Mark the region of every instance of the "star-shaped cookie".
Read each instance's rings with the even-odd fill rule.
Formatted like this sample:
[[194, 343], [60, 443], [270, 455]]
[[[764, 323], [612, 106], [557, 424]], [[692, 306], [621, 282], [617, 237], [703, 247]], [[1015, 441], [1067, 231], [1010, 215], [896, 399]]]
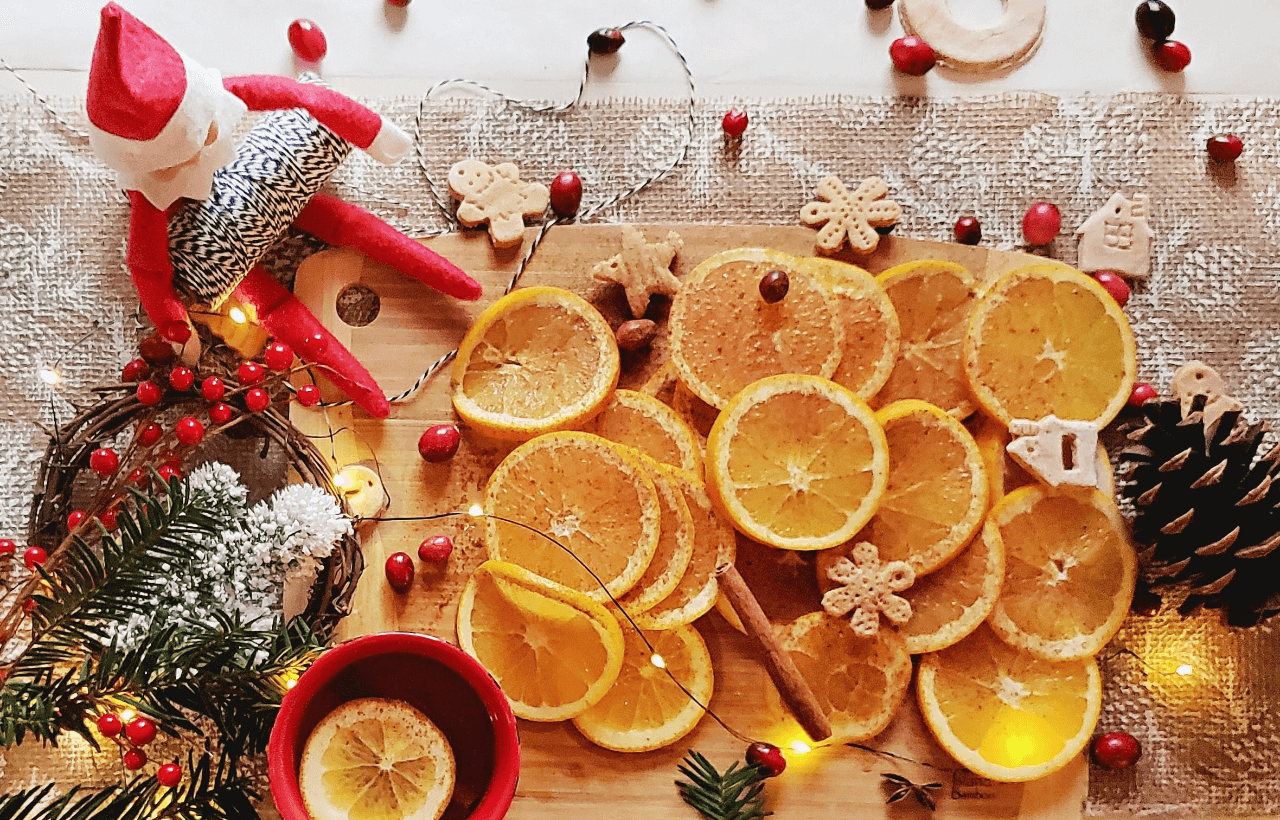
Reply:
[[888, 195], [888, 184], [880, 177], [871, 177], [861, 182], [852, 194], [838, 177], [833, 176], [822, 179], [817, 188], [818, 201], [808, 203], [801, 210], [802, 223], [813, 226], [823, 225], [817, 236], [816, 247], [825, 252], [836, 252], [848, 237], [849, 244], [854, 250], [865, 253], [875, 250], [880, 237], [874, 227], [885, 227], [895, 224], [901, 218], [901, 209], [895, 201], [884, 198]]
[[599, 281], [619, 283], [623, 286], [632, 315], [637, 318], [643, 317], [652, 295], [674, 296], [679, 290], [680, 282], [670, 271], [670, 265], [683, 244], [682, 238], [672, 230], [662, 242], [646, 243], [643, 234], [633, 226], [623, 225], [622, 230], [622, 249], [617, 255], [594, 266], [591, 271], [592, 277]]
[[827, 571], [828, 577], [843, 586], [828, 591], [822, 598], [822, 607], [829, 614], [838, 618], [852, 611], [851, 625], [855, 634], [865, 637], [875, 636], [879, 629], [879, 617], [882, 612], [892, 623], [901, 624], [910, 619], [912, 612], [910, 602], [894, 593], [907, 589], [914, 583], [915, 575], [910, 565], [902, 561], [880, 562], [878, 550], [872, 543], [860, 542], [851, 551], [852, 560], [843, 557]]

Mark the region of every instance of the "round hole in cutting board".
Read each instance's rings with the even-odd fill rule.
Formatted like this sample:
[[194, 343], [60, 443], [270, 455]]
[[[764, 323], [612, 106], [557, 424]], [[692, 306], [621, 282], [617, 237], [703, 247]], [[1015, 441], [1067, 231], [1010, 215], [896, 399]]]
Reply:
[[980, 30], [996, 26], [1004, 17], [1007, 3], [1000, 0], [947, 0], [947, 5], [957, 23], [971, 29]]
[[367, 286], [359, 283], [353, 283], [342, 290], [337, 297], [335, 309], [339, 318], [346, 324], [352, 327], [364, 327], [372, 323], [377, 317], [380, 311], [380, 298], [376, 292]]

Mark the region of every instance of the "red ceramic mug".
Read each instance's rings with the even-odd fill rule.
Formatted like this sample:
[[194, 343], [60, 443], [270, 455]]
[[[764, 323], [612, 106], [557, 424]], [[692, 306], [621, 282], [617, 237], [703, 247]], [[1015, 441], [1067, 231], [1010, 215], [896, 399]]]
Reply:
[[303, 804], [298, 783], [298, 772], [304, 744], [319, 721], [343, 702], [364, 697], [382, 697], [403, 700], [426, 714], [447, 737], [455, 757], [457, 776], [454, 794], [441, 820], [499, 820], [505, 816], [514, 796], [519, 772], [519, 744], [516, 721], [507, 698], [480, 663], [450, 643], [429, 636], [410, 633], [382, 633], [357, 638], [329, 650], [298, 678], [297, 685], [285, 695], [269, 743], [269, 774], [272, 796], [283, 820], [311, 820]]

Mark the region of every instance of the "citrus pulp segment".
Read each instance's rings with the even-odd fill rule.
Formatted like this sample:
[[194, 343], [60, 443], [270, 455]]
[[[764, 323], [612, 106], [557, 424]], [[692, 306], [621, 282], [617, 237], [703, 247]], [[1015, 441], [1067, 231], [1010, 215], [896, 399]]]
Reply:
[[660, 535], [654, 558], [635, 586], [616, 601], [628, 613], [635, 614], [652, 608], [674, 592], [690, 563], [694, 552], [695, 536], [693, 518], [683, 494], [679, 487], [658, 462], [642, 453], [636, 452], [635, 456], [642, 464], [655, 487], [661, 512]]
[[[579, 591], [600, 602], [624, 594], [636, 584], [653, 559], [659, 539], [661, 513], [656, 490], [639, 461], [603, 438], [582, 432], [561, 432], [542, 435], [517, 447], [497, 467], [487, 483], [483, 505], [484, 513], [519, 522], [515, 524], [488, 518], [485, 523], [484, 538], [490, 559], [517, 564], [540, 576]], [[539, 533], [549, 534], [569, 551], [571, 555]], [[590, 573], [572, 557], [577, 556], [595, 575]]]
[[577, 425], [597, 412], [613, 391], [620, 372], [620, 357], [613, 331], [595, 308], [569, 291], [548, 287], [531, 287], [514, 291], [489, 306], [476, 320], [460, 344], [453, 364], [451, 384], [453, 406], [465, 422], [496, 438], [520, 440]]
[[[803, 373], [831, 377], [837, 369], [845, 336], [834, 298], [818, 282], [815, 277], [800, 270], [795, 257], [776, 251], [760, 249], [737, 249], [716, 254], [698, 265], [686, 278], [672, 304], [670, 319], [670, 360], [681, 381], [700, 399], [720, 409], [747, 384], [767, 376], [786, 373]], [[775, 269], [786, 273], [790, 284], [783, 300], [768, 304], [759, 291], [761, 279]]]
[[835, 260], [815, 257], [797, 260], [799, 269], [814, 276], [835, 298], [838, 315], [844, 331], [844, 338], [839, 365], [831, 379], [868, 401], [883, 387], [893, 369], [898, 356], [901, 331], [893, 304], [874, 277], [860, 267]]
[[582, 429], [614, 442], [632, 447], [660, 462], [699, 474], [702, 467], [701, 447], [695, 433], [674, 410], [652, 396], [629, 390], [616, 390], [601, 412], [588, 422]]
[[938, 743], [962, 765], [978, 774], [996, 781], [1015, 782], [1037, 779], [1064, 767], [1085, 748], [1097, 723], [1101, 705], [1101, 683], [1097, 666], [1092, 657], [1063, 663], [1043, 660], [1003, 643], [984, 625], [959, 643], [922, 657], [918, 671], [917, 692], [922, 715]]
[[774, 547], [807, 550], [825, 549], [846, 542], [871, 518], [885, 491], [888, 474], [888, 449], [885, 435], [867, 405], [848, 390], [825, 379], [801, 375], [780, 375], [759, 380], [741, 391], [722, 411], [708, 438], [705, 467], [709, 488], [736, 527], [751, 538]]
[[624, 637], [614, 616], [600, 604], [578, 592], [539, 577], [522, 568], [489, 560], [475, 571], [464, 588], [459, 604], [457, 628], [460, 647], [479, 661], [491, 673], [511, 703], [517, 717], [538, 721], [556, 721], [575, 717], [600, 700], [616, 680], [622, 665]]

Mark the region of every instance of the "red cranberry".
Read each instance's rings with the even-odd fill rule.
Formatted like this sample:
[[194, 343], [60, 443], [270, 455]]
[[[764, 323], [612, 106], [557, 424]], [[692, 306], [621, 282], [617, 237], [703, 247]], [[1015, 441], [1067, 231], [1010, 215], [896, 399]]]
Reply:
[[878, 11], [887, 9], [893, 4], [893, 0], [865, 0], [865, 5], [869, 10]]
[[23, 554], [23, 561], [27, 569], [34, 569], [37, 565], [42, 565], [47, 561], [48, 557], [47, 553], [43, 548], [36, 546], [31, 546], [26, 549]]
[[156, 774], [156, 779], [161, 785], [167, 788], [173, 788], [181, 782], [182, 776], [182, 769], [177, 763], [168, 763], [160, 767]]
[[224, 403], [220, 402], [209, 408], [209, 415], [211, 422], [217, 425], [227, 424], [234, 416], [234, 411], [232, 407]]
[[1154, 400], [1158, 398], [1158, 393], [1154, 387], [1147, 383], [1136, 383], [1127, 402], [1128, 406], [1135, 408], [1140, 408], [1149, 401]]
[[284, 371], [289, 369], [293, 362], [293, 350], [287, 345], [277, 341], [270, 344], [264, 349], [264, 360], [267, 367], [274, 371]]
[[255, 362], [243, 362], [239, 367], [237, 372], [240, 383], [246, 386], [260, 384], [266, 377], [266, 371], [263, 366]]
[[1240, 137], [1233, 134], [1219, 134], [1207, 140], [1207, 151], [1213, 160], [1226, 163], [1233, 162], [1239, 157], [1243, 150], [1243, 143]]
[[74, 510], [66, 517], [66, 524], [69, 531], [73, 530], [81, 524], [86, 516], [86, 513], [82, 510]]
[[414, 565], [409, 555], [403, 552], [396, 552], [389, 557], [385, 564], [385, 571], [388, 581], [394, 590], [401, 593], [405, 592], [411, 587], [414, 577]]
[[139, 381], [146, 378], [150, 373], [151, 368], [145, 360], [138, 358], [130, 361], [122, 368], [122, 380], [126, 382], [132, 382]]
[[1131, 295], [1130, 288], [1122, 278], [1114, 272], [1104, 270], [1093, 273], [1093, 277], [1116, 301], [1122, 307], [1126, 305]]
[[190, 389], [194, 384], [195, 377], [193, 372], [188, 367], [180, 366], [175, 368], [170, 372], [169, 382], [172, 387], [177, 390], [184, 391]]
[[1059, 210], [1055, 205], [1045, 202], [1039, 202], [1034, 204], [1029, 208], [1024, 216], [1022, 224], [1022, 230], [1027, 243], [1031, 245], [1046, 245], [1052, 242], [1061, 229], [1061, 215]]
[[724, 116], [722, 120], [722, 129], [727, 136], [734, 139], [741, 137], [748, 125], [748, 115], [743, 111], [736, 109], [730, 109]]
[[174, 361], [176, 354], [171, 344], [164, 339], [158, 334], [153, 334], [142, 341], [139, 345], [139, 351], [143, 359], [153, 366], [167, 365]]
[[119, 455], [111, 448], [98, 448], [91, 453], [89, 461], [90, 468], [96, 473], [102, 476], [114, 474], [119, 469]]
[[260, 388], [253, 388], [245, 393], [245, 403], [247, 408], [252, 412], [259, 412], [266, 409], [270, 405], [271, 401], [269, 394], [264, 390]]
[[912, 35], [895, 40], [890, 47], [890, 55], [895, 68], [902, 73], [914, 76], [922, 76], [932, 69], [936, 64], [936, 55], [932, 47], [919, 37]]
[[1131, 768], [1141, 758], [1141, 746], [1137, 739], [1125, 732], [1109, 732], [1095, 738], [1091, 745], [1091, 755], [1095, 763], [1107, 769], [1114, 770]]
[[157, 471], [157, 473], [166, 485], [173, 479], [181, 479], [182, 475], [181, 471], [176, 465], [170, 464], [163, 464]]
[[758, 289], [763, 300], [769, 304], [775, 304], [783, 300], [789, 291], [789, 276], [784, 270], [775, 269], [768, 272], [759, 282]]
[[782, 752], [778, 747], [771, 744], [760, 742], [754, 742], [747, 747], [746, 757], [747, 763], [764, 769], [768, 777], [775, 777], [779, 775], [785, 770], [787, 762]]
[[1165, 3], [1160, 0], [1144, 0], [1136, 7], [1135, 22], [1140, 33], [1145, 38], [1159, 42], [1167, 40], [1174, 30], [1176, 17], [1172, 9]]
[[145, 752], [140, 749], [132, 748], [124, 752], [122, 759], [123, 764], [125, 768], [134, 771], [142, 768], [147, 763], [147, 756]]
[[981, 242], [982, 234], [980, 222], [972, 216], [963, 216], [956, 221], [953, 231], [956, 241], [966, 245], [976, 245]]
[[440, 424], [428, 428], [420, 437], [418, 447], [421, 456], [426, 462], [437, 463], [448, 461], [456, 454], [460, 443], [460, 433], [455, 424]]
[[179, 442], [186, 445], [193, 446], [198, 444], [203, 440], [205, 432], [203, 424], [194, 417], [188, 416], [179, 420], [175, 427], [175, 435]]
[[224, 397], [226, 390], [224, 382], [219, 377], [208, 377], [201, 382], [201, 394], [207, 401], [214, 402], [220, 401]]
[[136, 468], [131, 472], [127, 478], [127, 482], [131, 484], [138, 485], [145, 483], [148, 479], [148, 473], [142, 468]]
[[163, 429], [157, 423], [148, 423], [138, 434], [138, 441], [141, 446], [146, 447], [150, 447], [159, 442], [163, 435]]
[[287, 32], [288, 40], [294, 53], [300, 60], [313, 63], [318, 62], [324, 58], [327, 52], [327, 39], [321, 30], [313, 21], [305, 19], [296, 19], [289, 26]]
[[161, 337], [170, 342], [180, 344], [185, 344], [190, 338], [192, 334], [190, 326], [185, 321], [172, 321], [167, 323], [161, 328], [160, 333]]
[[1180, 72], [1186, 68], [1191, 61], [1191, 53], [1188, 47], [1181, 42], [1169, 40], [1155, 46], [1153, 52], [1154, 60], [1160, 68], [1168, 72]]
[[305, 384], [297, 387], [297, 399], [300, 404], [305, 407], [312, 407], [319, 403], [321, 396], [318, 386], [311, 384]]
[[445, 535], [436, 535], [423, 540], [418, 549], [418, 557], [422, 560], [428, 562], [437, 562], [446, 561], [450, 556], [454, 547], [451, 538]]
[[626, 41], [620, 30], [613, 28], [601, 28], [588, 35], [587, 42], [590, 53], [604, 55], [616, 53]]
[[550, 203], [553, 210], [559, 217], [566, 218], [573, 216], [578, 210], [581, 202], [582, 192], [582, 184], [579, 176], [571, 171], [565, 171], [556, 176], [550, 186]]
[[162, 390], [156, 383], [149, 381], [144, 381], [139, 383], [136, 389], [136, 397], [141, 404], [148, 406], [152, 406], [159, 403], [162, 397]]
[[157, 732], [155, 724], [149, 719], [145, 717], [138, 717], [127, 724], [124, 731], [125, 735], [130, 742], [136, 746], [145, 746], [155, 739]]
[[0, 539], [0, 556], [6, 556], [16, 554], [16, 545], [14, 541], [10, 539]]
[[387, 0], [388, 4], [400, 8], [407, 7], [412, 0]]
[[120, 734], [123, 729], [123, 723], [120, 717], [114, 713], [107, 713], [100, 716], [96, 723], [99, 732], [106, 737], [114, 737]]

